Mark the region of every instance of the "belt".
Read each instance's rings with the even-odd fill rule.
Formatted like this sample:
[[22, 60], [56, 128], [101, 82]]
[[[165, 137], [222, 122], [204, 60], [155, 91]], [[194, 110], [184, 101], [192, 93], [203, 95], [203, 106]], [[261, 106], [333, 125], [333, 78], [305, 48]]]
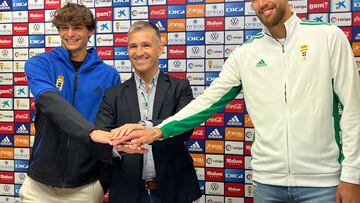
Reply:
[[145, 188], [147, 190], [154, 190], [158, 189], [158, 185], [156, 181], [154, 180], [142, 180], [141, 183], [141, 187]]

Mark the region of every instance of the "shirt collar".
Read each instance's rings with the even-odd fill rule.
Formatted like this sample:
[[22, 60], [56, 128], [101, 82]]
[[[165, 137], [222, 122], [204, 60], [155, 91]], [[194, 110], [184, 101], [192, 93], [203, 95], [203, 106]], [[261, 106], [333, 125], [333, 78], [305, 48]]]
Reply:
[[[134, 73], [136, 85], [137, 88], [141, 88], [140, 87], [145, 85], [145, 83], [135, 71]], [[157, 84], [158, 79], [160, 71], [159, 68], [156, 73], [151, 80], [150, 83], [151, 86], [156, 86]]]

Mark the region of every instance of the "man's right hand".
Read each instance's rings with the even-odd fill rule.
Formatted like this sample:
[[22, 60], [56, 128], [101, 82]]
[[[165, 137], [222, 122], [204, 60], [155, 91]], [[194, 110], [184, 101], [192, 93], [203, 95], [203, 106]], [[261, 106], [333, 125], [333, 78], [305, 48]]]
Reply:
[[128, 153], [132, 154], [137, 153], [144, 154], [148, 152], [148, 150], [147, 149], [142, 146], [144, 145], [132, 145], [124, 144], [126, 145], [121, 145], [115, 146], [116, 150], [119, 151]]

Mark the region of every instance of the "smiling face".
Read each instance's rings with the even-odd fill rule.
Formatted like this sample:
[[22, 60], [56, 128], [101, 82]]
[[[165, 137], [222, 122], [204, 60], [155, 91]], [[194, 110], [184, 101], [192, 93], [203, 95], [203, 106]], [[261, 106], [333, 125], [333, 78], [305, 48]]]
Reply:
[[160, 39], [156, 38], [156, 33], [154, 29], [147, 27], [132, 31], [128, 36], [128, 52], [129, 58], [135, 70], [138, 75], [149, 75], [153, 76], [157, 72], [158, 68], [158, 61], [161, 54], [162, 54], [163, 48], [160, 44]]
[[85, 53], [86, 56], [87, 47], [87, 43], [90, 37], [94, 34], [95, 30], [90, 30], [84, 25], [79, 25], [75, 26], [69, 25], [59, 26], [59, 33], [61, 40], [62, 46], [68, 50], [69, 50], [72, 55], [83, 54]]
[[287, 0], [252, 0], [252, 7], [256, 13], [259, 19], [266, 27], [270, 28], [284, 23], [291, 14], [291, 12]]

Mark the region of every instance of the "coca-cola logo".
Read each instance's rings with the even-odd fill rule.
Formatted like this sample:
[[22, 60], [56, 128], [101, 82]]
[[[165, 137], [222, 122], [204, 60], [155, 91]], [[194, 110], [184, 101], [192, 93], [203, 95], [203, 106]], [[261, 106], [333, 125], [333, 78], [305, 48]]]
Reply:
[[150, 9], [150, 18], [166, 18], [167, 16], [167, 7], [165, 6], [155, 6], [151, 8]]
[[223, 126], [224, 124], [224, 115], [222, 114], [217, 114], [207, 120], [206, 123], [206, 125], [211, 126]]
[[237, 109], [238, 110], [242, 108], [242, 104], [238, 103], [236, 104], [230, 104], [226, 106], [226, 108], [231, 109]]
[[99, 57], [103, 59], [112, 59], [114, 55], [114, 52], [112, 48], [110, 47], [98, 47], [97, 50]]
[[99, 51], [99, 53], [98, 54], [102, 56], [111, 56], [112, 52], [109, 50], [107, 51]]
[[215, 117], [217, 118], [209, 118], [207, 122], [214, 122], [219, 123], [223, 121], [223, 118], [219, 117]]
[[29, 119], [29, 115], [27, 114], [17, 114], [15, 117], [15, 119]]
[[360, 16], [356, 16], [353, 21], [355, 23], [356, 23], [360, 22]]
[[150, 15], [165, 15], [166, 14], [166, 10], [164, 9], [160, 9], [162, 10], [155, 10], [151, 11]]
[[114, 46], [127, 46], [128, 40], [128, 38], [126, 34], [115, 34], [114, 37]]
[[204, 135], [204, 131], [202, 130], [195, 130], [193, 133], [193, 135], [199, 136]]
[[4, 123], [0, 123], [0, 133], [5, 134], [13, 134], [14, 132], [14, 126], [11, 124]]

